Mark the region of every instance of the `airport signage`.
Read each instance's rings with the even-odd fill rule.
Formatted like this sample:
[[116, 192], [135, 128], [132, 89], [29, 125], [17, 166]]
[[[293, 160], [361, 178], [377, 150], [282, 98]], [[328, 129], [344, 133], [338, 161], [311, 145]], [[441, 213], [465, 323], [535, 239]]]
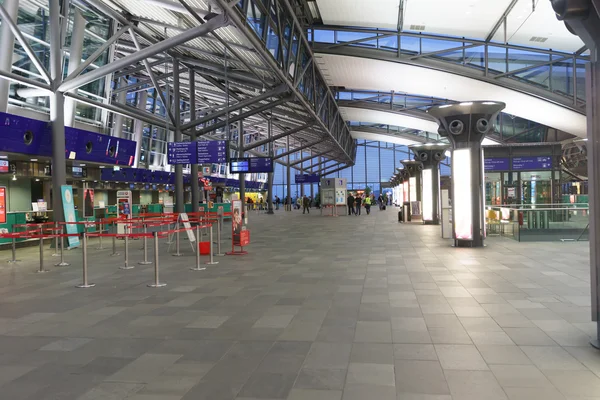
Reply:
[[552, 169], [552, 156], [542, 156], [540, 157], [514, 157], [512, 160], [512, 170], [516, 171], [531, 170], [547, 170]]
[[501, 171], [510, 171], [510, 158], [484, 158], [484, 169], [486, 172]]

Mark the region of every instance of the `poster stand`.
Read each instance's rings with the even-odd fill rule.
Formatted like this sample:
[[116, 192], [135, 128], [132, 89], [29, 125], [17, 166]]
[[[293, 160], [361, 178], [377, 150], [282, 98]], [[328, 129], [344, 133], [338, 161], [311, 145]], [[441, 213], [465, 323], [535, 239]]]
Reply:
[[[248, 246], [250, 239], [250, 233], [244, 225], [243, 213], [242, 209], [243, 205], [241, 200], [232, 200], [232, 251], [225, 254], [229, 255], [244, 255], [249, 254], [244, 250], [244, 246]], [[236, 246], [240, 248], [240, 250], [236, 250]]]

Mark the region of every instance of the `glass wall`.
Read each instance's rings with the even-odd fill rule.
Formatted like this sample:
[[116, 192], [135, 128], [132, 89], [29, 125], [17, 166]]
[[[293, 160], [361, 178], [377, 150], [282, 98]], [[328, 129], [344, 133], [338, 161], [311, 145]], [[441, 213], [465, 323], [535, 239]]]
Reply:
[[[394, 173], [396, 168], [401, 168], [400, 160], [413, 159], [413, 154], [407, 146], [384, 142], [364, 140], [357, 140], [358, 144], [355, 165], [332, 174], [326, 174], [325, 177], [347, 178], [347, 190], [363, 190], [368, 186], [377, 195], [382, 191], [381, 183], [387, 183]], [[286, 166], [276, 163], [274, 177], [274, 194], [283, 199], [287, 194], [287, 185]], [[294, 175], [300, 172], [296, 169], [292, 169], [291, 176], [292, 185], [291, 190], [293, 199], [302, 194], [301, 185], [294, 184]], [[444, 164], [440, 167], [442, 175], [450, 175], [449, 165]], [[311, 196], [311, 185], [304, 185], [304, 194]], [[309, 173], [310, 162], [304, 162], [305, 173]], [[316, 196], [318, 189], [318, 185], [314, 184], [312, 194]], [[335, 162], [329, 161], [322, 165], [333, 166]], [[300, 157], [297, 153], [291, 157], [292, 161]], [[316, 164], [320, 161], [316, 158], [312, 163]], [[302, 157], [306, 157], [309, 153], [304, 153]], [[285, 152], [282, 148], [279, 153]]]

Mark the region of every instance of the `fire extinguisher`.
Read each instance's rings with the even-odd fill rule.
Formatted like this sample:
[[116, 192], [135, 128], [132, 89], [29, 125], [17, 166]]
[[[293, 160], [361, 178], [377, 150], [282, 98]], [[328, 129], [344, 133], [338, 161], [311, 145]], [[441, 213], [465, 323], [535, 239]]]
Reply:
[[523, 212], [519, 212], [518, 217], [519, 226], [523, 226], [524, 220]]

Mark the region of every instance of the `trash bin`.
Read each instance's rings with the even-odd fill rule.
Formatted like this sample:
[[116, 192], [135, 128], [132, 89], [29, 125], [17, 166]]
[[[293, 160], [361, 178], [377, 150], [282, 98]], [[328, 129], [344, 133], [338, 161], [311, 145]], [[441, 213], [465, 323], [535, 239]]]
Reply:
[[403, 222], [402, 217], [402, 210], [398, 211], [398, 222]]
[[406, 222], [410, 222], [411, 220], [410, 207], [410, 203], [406, 202], [403, 205], [403, 221]]

